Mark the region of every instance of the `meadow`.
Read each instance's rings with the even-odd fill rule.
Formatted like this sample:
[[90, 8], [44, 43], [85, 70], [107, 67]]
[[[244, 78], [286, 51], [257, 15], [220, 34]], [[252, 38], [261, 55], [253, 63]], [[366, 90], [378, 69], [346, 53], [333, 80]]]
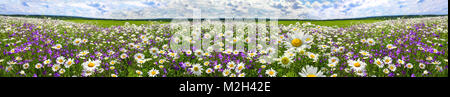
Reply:
[[[376, 19], [365, 19], [363, 20], [282, 20], [278, 21], [278, 25], [279, 24], [285, 25], [296, 24], [298, 21], [300, 24], [309, 22], [309, 23], [317, 25], [335, 27], [347, 27], [353, 25], [368, 23], [372, 23], [382, 21], [384, 20]], [[169, 21], [154, 21], [134, 20], [97, 20], [77, 19], [70, 19], [68, 20], [63, 20], [65, 21], [77, 23], [82, 23], [95, 25], [103, 27], [120, 26], [122, 26], [126, 24], [127, 23], [131, 24], [140, 25], [145, 24], [143, 25], [160, 24], [166, 24], [171, 22]]]
[[[387, 20], [344, 20], [322, 21], [278, 21], [278, 27], [263, 24], [259, 25], [252, 25], [242, 22], [231, 23], [235, 28], [244, 28], [240, 30], [217, 30], [212, 27], [219, 23], [204, 23], [199, 30], [181, 27], [173, 29], [169, 23], [165, 23], [142, 21], [123, 21], [119, 22], [111, 20], [61, 20], [0, 16], [0, 77], [448, 77], [448, 16], [412, 18], [405, 19], [403, 18]], [[189, 43], [189, 47], [178, 50], [171, 49], [177, 44]], [[197, 43], [208, 44], [212, 46], [198, 47], [190, 45]], [[256, 38], [249, 37], [249, 33], [257, 34]], [[214, 40], [212, 41], [199, 41], [197, 38]], [[256, 43], [258, 44], [251, 48], [244, 48]], [[254, 33], [250, 29], [254, 27], [258, 28]], [[179, 34], [186, 36], [173, 36]]]

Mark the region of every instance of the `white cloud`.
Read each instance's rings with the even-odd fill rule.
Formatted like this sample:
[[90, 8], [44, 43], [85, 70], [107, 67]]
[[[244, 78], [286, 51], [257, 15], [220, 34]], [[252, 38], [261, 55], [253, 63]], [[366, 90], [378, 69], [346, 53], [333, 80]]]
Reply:
[[100, 18], [127, 19], [167, 18], [182, 17], [192, 17], [193, 10], [200, 8], [202, 17], [228, 17], [232, 16], [237, 17], [268, 17], [291, 18], [324, 19], [331, 19], [352, 18], [372, 16], [389, 15], [434, 14], [448, 14], [448, 0], [332, 0], [328, 1], [324, 0], [317, 1], [313, 0], [228, 0], [142, 0], [1, 0], [5, 2], [0, 2], [0, 14], [33, 14], [56, 15], [61, 15], [78, 16]]

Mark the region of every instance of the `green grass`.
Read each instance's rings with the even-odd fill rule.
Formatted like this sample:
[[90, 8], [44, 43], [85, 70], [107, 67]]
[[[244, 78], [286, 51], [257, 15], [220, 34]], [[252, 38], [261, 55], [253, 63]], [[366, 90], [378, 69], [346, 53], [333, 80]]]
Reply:
[[130, 24], [137, 24], [135, 25], [148, 24], [162, 23], [166, 23], [167, 22], [159, 21], [145, 21], [141, 20], [143, 21], [131, 20], [93, 20], [77, 19], [72, 19], [68, 20], [63, 20], [65, 21], [77, 23], [80, 23], [91, 24], [103, 27], [118, 26], [126, 25], [125, 24], [127, 21]]
[[383, 21], [384, 20], [306, 20], [304, 21], [279, 21], [279, 24], [287, 25], [292, 24], [296, 24], [294, 23], [299, 22], [301, 24], [306, 22], [310, 22], [312, 24], [324, 26], [328, 26], [333, 27], [333, 26], [342, 27], [346, 27], [357, 24], [367, 23], [371, 23]]
[[[368, 19], [364, 19], [362, 20], [298, 20], [300, 21], [294, 20], [278, 21], [278, 23], [284, 25], [295, 24], [296, 22], [300, 22], [300, 24], [307, 22], [309, 22], [312, 24], [324, 26], [328, 26], [333, 27], [335, 26], [340, 27], [346, 27], [357, 24], [368, 23], [372, 23], [382, 21], [384, 20], [376, 20]], [[75, 19], [71, 19], [69, 20], [63, 20], [65, 21], [77, 23], [81, 23], [92, 24], [104, 27], [116, 26], [120, 26], [125, 25], [126, 21], [127, 22], [131, 24], [135, 24], [137, 25], [146, 24], [165, 23], [171, 23], [167, 21], [155, 21], [127, 20], [95, 20]]]

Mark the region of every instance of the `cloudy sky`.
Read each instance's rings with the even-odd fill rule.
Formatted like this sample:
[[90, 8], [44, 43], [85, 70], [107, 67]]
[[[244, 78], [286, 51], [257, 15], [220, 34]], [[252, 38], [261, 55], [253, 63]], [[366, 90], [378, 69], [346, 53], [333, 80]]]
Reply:
[[78, 16], [96, 18], [121, 19], [140, 19], [163, 18], [180, 18], [185, 17], [190, 18], [194, 15], [206, 18], [229, 17], [241, 17], [264, 18], [272, 17], [296, 19], [332, 19], [353, 18], [373, 16], [398, 15], [448, 14], [448, 0], [0, 0], [0, 14], [17, 14], [40, 15], [53, 15]]

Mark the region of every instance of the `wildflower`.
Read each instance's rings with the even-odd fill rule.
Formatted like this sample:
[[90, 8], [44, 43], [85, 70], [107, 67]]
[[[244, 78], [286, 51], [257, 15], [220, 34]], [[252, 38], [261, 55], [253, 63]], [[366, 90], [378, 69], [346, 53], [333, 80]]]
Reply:
[[391, 64], [392, 62], [392, 58], [388, 56], [385, 56], [383, 59], [384, 64]]
[[386, 47], [390, 50], [391, 50], [396, 48], [397, 47], [391, 44], [388, 44]]
[[214, 66], [214, 69], [218, 70], [216, 69], [221, 69], [222, 67], [222, 65], [220, 64], [218, 64]]
[[153, 67], [148, 73], [148, 74], [150, 77], [154, 77], [159, 74], [159, 70], [155, 70]]
[[241, 63], [238, 64], [235, 69], [236, 72], [241, 72], [244, 68], [245, 70], [245, 64], [241, 62]]
[[57, 58], [56, 61], [57, 64], [64, 64], [65, 60], [65, 57], [61, 56]]
[[207, 70], [206, 68], [206, 73], [209, 74], [213, 72], [213, 69], [212, 68], [208, 68]]
[[227, 68], [232, 69], [233, 69], [237, 66], [236, 65], [233, 61], [227, 63]]
[[124, 53], [119, 56], [121, 57], [119, 58], [124, 59], [128, 57], [128, 55]]
[[332, 58], [328, 59], [328, 63], [331, 64], [337, 64], [339, 61], [340, 60], [336, 57], [330, 57]]
[[323, 75], [323, 72], [319, 70], [318, 69], [318, 68], [307, 65], [305, 68], [304, 67], [300, 73], [299, 71], [299, 75], [303, 77], [325, 77], [325, 75]]
[[57, 44], [55, 45], [51, 48], [56, 49], [58, 50], [62, 48], [62, 45], [61, 44]]
[[266, 74], [270, 77], [275, 77], [277, 73], [276, 71], [271, 68], [272, 69], [266, 70]]
[[74, 45], [80, 45], [81, 41], [82, 42], [80, 38], [76, 38], [73, 42]]
[[424, 65], [426, 64], [420, 63], [419, 64], [419, 68], [421, 69], [425, 69], [426, 66]]
[[348, 64], [349, 62], [349, 67], [350, 65], [352, 69], [356, 71], [357, 70], [361, 70], [365, 69], [366, 63], [365, 63], [361, 61], [360, 60], [360, 59], [356, 60], [349, 60]]
[[383, 68], [384, 66], [383, 60], [382, 62], [381, 59], [377, 58], [374, 60], [374, 62], [379, 68]]
[[309, 43], [311, 43], [313, 40], [312, 36], [311, 36], [307, 34], [302, 32], [297, 33], [293, 32], [295, 33], [290, 33], [288, 34], [289, 38], [288, 38], [286, 43], [284, 44], [289, 48], [301, 48], [299, 47], [306, 48], [310, 48]]
[[231, 72], [231, 70], [229, 69], [225, 69], [222, 73], [224, 77], [227, 77]]
[[393, 73], [396, 69], [396, 66], [392, 64], [389, 64], [388, 66], [389, 70], [393, 71]]
[[201, 65], [199, 64], [195, 64], [191, 67], [193, 68], [190, 68], [191, 72], [196, 75], [199, 76], [201, 75], [203, 69]]
[[412, 69], [413, 67], [414, 66], [410, 63], [407, 63], [406, 66], [408, 69]]
[[51, 62], [51, 61], [52, 60], [48, 59], [43, 62], [45, 65], [52, 63]]
[[90, 59], [89, 60], [83, 63], [82, 64], [82, 65], [84, 69], [84, 70], [89, 71], [93, 71], [94, 70], [100, 65], [100, 61], [98, 60], [94, 60], [94, 61]]
[[35, 66], [36, 69], [39, 69], [43, 67], [44, 66], [40, 63], [37, 63]]
[[287, 55], [283, 55], [282, 57], [278, 59], [282, 67], [288, 68], [292, 62], [292, 58]]
[[144, 56], [142, 53], [138, 53], [134, 55], [135, 60], [141, 60], [145, 58], [145, 54]]

